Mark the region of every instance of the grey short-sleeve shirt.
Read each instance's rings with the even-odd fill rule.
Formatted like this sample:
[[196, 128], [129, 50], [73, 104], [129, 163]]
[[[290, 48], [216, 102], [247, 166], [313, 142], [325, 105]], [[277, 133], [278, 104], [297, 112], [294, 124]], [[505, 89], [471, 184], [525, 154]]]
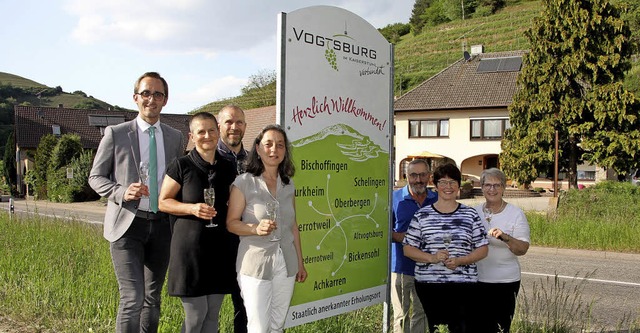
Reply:
[[298, 270], [298, 260], [294, 242], [293, 229], [296, 225], [294, 202], [295, 189], [292, 179], [288, 185], [283, 185], [279, 176], [277, 182], [277, 188], [275, 198], [270, 193], [265, 182], [261, 176], [255, 176], [250, 173], [244, 173], [236, 178], [233, 184], [242, 192], [245, 198], [245, 208], [242, 214], [242, 222], [249, 224], [257, 224], [262, 219], [266, 218], [266, 211], [265, 206], [267, 202], [276, 199], [280, 205], [276, 220], [280, 229], [280, 241], [274, 242], [270, 241], [270, 236], [260, 236], [256, 235], [240, 236], [240, 241], [236, 263], [236, 269], [238, 273], [260, 279], [269, 280], [273, 278], [273, 264], [278, 247], [282, 249], [287, 269], [288, 276], [294, 276]]

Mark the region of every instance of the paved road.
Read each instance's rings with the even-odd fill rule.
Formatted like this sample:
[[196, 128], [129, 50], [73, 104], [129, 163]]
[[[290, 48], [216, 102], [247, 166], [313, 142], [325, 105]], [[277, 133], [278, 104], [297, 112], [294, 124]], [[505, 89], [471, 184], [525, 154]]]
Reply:
[[[555, 296], [565, 295], [570, 302], [579, 295], [584, 312], [590, 309], [596, 323], [590, 326], [590, 331], [599, 332], [604, 328], [608, 332], [614, 332], [617, 325], [624, 322], [625, 318], [640, 319], [640, 254], [631, 254], [600, 251], [592, 251], [531, 247], [528, 253], [520, 258], [522, 269], [522, 286], [527, 298], [530, 302], [535, 299], [534, 294], [542, 295], [546, 292]], [[577, 320], [586, 319], [574, 310], [572, 312]], [[559, 288], [555, 287], [554, 282], [557, 275]], [[629, 323], [620, 327], [629, 329]], [[524, 304], [521, 293], [520, 305]], [[555, 288], [556, 293], [549, 292]], [[580, 293], [575, 292], [576, 288]]]
[[[14, 212], [17, 214], [35, 214], [64, 219], [74, 219], [86, 221], [90, 223], [95, 223], [102, 224], [103, 222], [106, 205], [99, 201], [76, 203], [55, 203], [44, 200], [20, 199], [14, 200]], [[9, 202], [0, 202], [0, 208], [4, 210], [9, 210]]]
[[[523, 275], [522, 286], [529, 301], [534, 299], [533, 295], [549, 291], [552, 287], [546, 280], [554, 281], [556, 274], [560, 285], [564, 285], [565, 293], [570, 297], [576, 295], [570, 291], [578, 283], [588, 277], [581, 287], [580, 297], [585, 306], [591, 306], [594, 318], [611, 332], [616, 332], [613, 328], [623, 320], [625, 315], [635, 319], [640, 317], [640, 254], [626, 254], [597, 251], [567, 250], [536, 247], [532, 247], [527, 255], [521, 257]], [[45, 201], [16, 200], [14, 205], [16, 214], [31, 214], [35, 213], [59, 218], [84, 220], [93, 223], [102, 223], [106, 206], [99, 201], [84, 203], [62, 204]], [[549, 206], [549, 197], [539, 198], [509, 198], [505, 200], [527, 211], [537, 211], [546, 212]], [[483, 199], [465, 199], [459, 201], [472, 206], [481, 203]], [[0, 202], [0, 208], [8, 210], [9, 202]], [[590, 328], [603, 328], [594, 325]]]
[[[76, 203], [55, 203], [44, 200], [22, 199], [16, 199], [14, 202], [14, 209], [16, 213], [35, 213], [52, 217], [67, 219], [78, 219], [87, 221], [91, 223], [102, 223], [106, 206], [105, 204], [99, 201]], [[506, 201], [515, 205], [526, 211], [537, 211], [546, 212], [549, 207], [549, 197], [535, 197], [533, 198], [505, 198]], [[460, 202], [472, 207], [485, 201], [482, 199], [461, 199]], [[0, 202], [0, 209], [9, 210], [9, 202]]]

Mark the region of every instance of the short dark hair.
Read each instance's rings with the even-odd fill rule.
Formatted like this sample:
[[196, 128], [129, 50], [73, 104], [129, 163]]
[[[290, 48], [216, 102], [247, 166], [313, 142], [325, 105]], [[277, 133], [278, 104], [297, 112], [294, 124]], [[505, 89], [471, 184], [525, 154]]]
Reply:
[[291, 150], [291, 146], [285, 131], [283, 127], [276, 124], [268, 125], [263, 128], [255, 139], [253, 146], [247, 158], [246, 165], [246, 171], [256, 176], [260, 176], [264, 171], [264, 166], [259, 157], [256, 146], [260, 143], [265, 133], [272, 130], [276, 131], [282, 134], [285, 141], [286, 152], [283, 160], [278, 167], [278, 172], [283, 184], [288, 185], [295, 172], [295, 167], [292, 160]]
[[433, 175], [434, 183], [435, 185], [441, 178], [448, 177], [454, 180], [456, 180], [459, 186], [461, 185], [461, 173], [457, 166], [451, 163], [448, 163], [437, 166], [435, 170]]
[[192, 131], [192, 123], [196, 120], [201, 120], [199, 119], [208, 120], [213, 120], [215, 128], [217, 129], [218, 125], [217, 121], [214, 115], [208, 112], [199, 112], [195, 114], [194, 114], [189, 121], [189, 130]]
[[140, 83], [144, 78], [148, 77], [157, 79], [161, 80], [162, 84], [163, 84], [164, 88], [165, 99], [168, 99], [169, 95], [169, 90], [167, 81], [158, 73], [156, 72], [147, 72], [143, 74], [136, 80], [134, 87], [134, 94], [135, 94], [139, 93], [139, 89]]

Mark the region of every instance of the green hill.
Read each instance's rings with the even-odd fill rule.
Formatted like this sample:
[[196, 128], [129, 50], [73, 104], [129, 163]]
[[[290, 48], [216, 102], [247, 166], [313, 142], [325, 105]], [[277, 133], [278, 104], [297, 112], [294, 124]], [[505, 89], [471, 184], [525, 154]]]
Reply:
[[[8, 73], [0, 72], [0, 103], [9, 103], [15, 105], [24, 105], [50, 107], [56, 107], [62, 104], [66, 108], [87, 108], [122, 110], [129, 110], [121, 108], [87, 95], [81, 91], [76, 91], [72, 93], [64, 92], [60, 86], [52, 88], [29, 79]], [[0, 113], [4, 109], [0, 106]]]
[[68, 108], [128, 110], [123, 108], [117, 107], [87, 95], [81, 91], [76, 91], [72, 93], [64, 92], [60, 86], [52, 88], [29, 79], [16, 75], [8, 73], [0, 72], [0, 156], [4, 156], [5, 146], [7, 144], [9, 136], [13, 132], [14, 116], [14, 106], [19, 105], [50, 107], [57, 107], [61, 105]]
[[[532, 24], [534, 17], [540, 15], [542, 8], [541, 1], [521, 0], [507, 0], [508, 5], [493, 15], [454, 21], [433, 27], [427, 27], [418, 35], [409, 34], [402, 36], [394, 48], [395, 74], [394, 95], [400, 96], [463, 57], [463, 51], [468, 51], [472, 45], [484, 45], [484, 52], [496, 52], [529, 49], [529, 43], [524, 33]], [[73, 107], [82, 103], [87, 103], [105, 108], [120, 109], [86, 95], [81, 92], [71, 93], [61, 92], [53, 96], [37, 97], [38, 90], [53, 89], [27, 79], [14, 75], [0, 72], [0, 89], [5, 85], [27, 89], [31, 89], [30, 93], [17, 97], [17, 104], [26, 102], [31, 105], [54, 106], [62, 104], [66, 107]], [[275, 104], [276, 85], [272, 83], [259, 89], [243, 89], [243, 94], [235, 97], [214, 101], [195, 109], [192, 113], [200, 111], [217, 112], [222, 106], [232, 103], [246, 109], [256, 108]], [[640, 68], [637, 55], [632, 61], [633, 66], [627, 75], [625, 87], [640, 97]], [[0, 91], [0, 104], [4, 97]], [[627, 0], [613, 0], [617, 2]]]
[[[394, 81], [394, 95], [400, 96], [449, 66], [463, 57], [463, 51], [469, 51], [472, 45], [484, 45], [484, 52], [497, 52], [519, 50], [525, 50], [529, 48], [529, 42], [524, 33], [532, 25], [534, 17], [540, 15], [542, 8], [541, 1], [521, 0], [509, 0], [508, 6], [489, 16], [454, 21], [436, 26], [424, 28], [422, 33], [415, 35], [410, 33], [401, 37], [399, 42], [394, 45], [395, 76]], [[199, 108], [200, 111], [217, 111], [222, 106], [229, 103], [235, 103], [244, 108], [255, 107], [256, 97], [251, 95], [247, 96], [242, 95], [233, 98], [216, 101]], [[640, 97], [640, 67], [638, 63], [638, 56], [631, 60], [633, 66], [627, 75], [625, 87]], [[275, 101], [275, 85], [272, 92]]]
[[490, 16], [455, 21], [433, 27], [425, 27], [422, 33], [415, 36], [411, 33], [401, 37], [400, 42], [395, 45], [395, 85], [394, 89], [397, 96], [401, 95], [436, 74], [463, 57], [463, 51], [469, 51], [471, 45], [484, 45], [484, 52], [497, 52], [529, 49], [529, 43], [523, 33], [531, 26], [533, 18], [540, 13], [541, 5], [539, 1], [528, 1], [508, 6]]

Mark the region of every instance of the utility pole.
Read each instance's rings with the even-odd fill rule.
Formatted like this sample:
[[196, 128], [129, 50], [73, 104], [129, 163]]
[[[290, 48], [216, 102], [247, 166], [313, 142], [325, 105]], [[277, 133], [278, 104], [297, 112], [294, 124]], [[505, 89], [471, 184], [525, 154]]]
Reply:
[[559, 166], [558, 159], [558, 147], [559, 149], [558, 142], [558, 130], [556, 130], [555, 133], [555, 153], [554, 174], [554, 197], [558, 197], [558, 190], [559, 192], [558, 183]]
[[465, 18], [464, 7], [464, 0], [461, 0], [462, 16], [462, 20], [466, 19]]

